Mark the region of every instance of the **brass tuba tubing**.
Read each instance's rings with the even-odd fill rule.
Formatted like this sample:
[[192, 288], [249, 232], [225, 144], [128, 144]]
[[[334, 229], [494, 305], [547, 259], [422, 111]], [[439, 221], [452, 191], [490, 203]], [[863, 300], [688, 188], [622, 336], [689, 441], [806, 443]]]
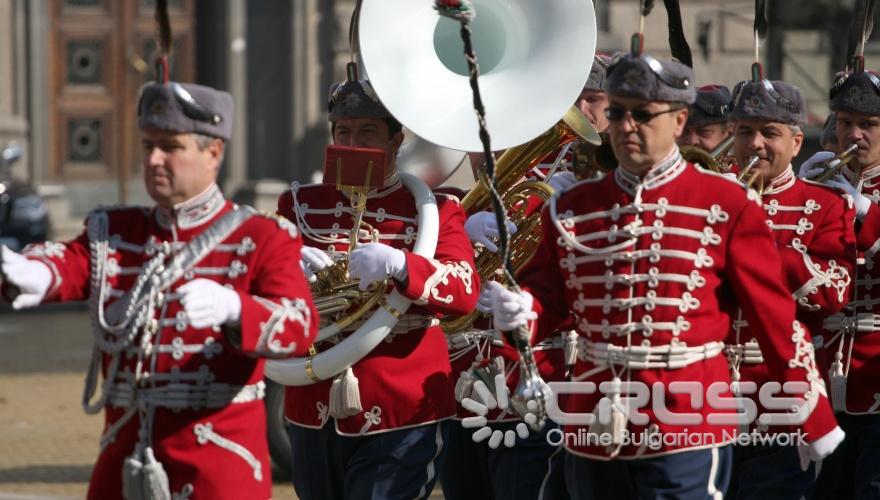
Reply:
[[717, 173], [726, 173], [729, 167], [721, 160], [728, 154], [734, 143], [735, 135], [731, 135], [710, 152], [708, 152], [701, 148], [696, 146], [684, 146], [680, 148], [681, 155], [686, 160], [690, 162], [702, 165], [704, 168]]
[[[813, 180], [820, 183], [829, 180], [840, 172], [845, 165], [852, 159], [854, 154], [858, 149], [858, 145], [852, 144], [845, 150], [836, 155], [832, 158], [822, 163], [822, 165], [825, 169], [825, 171], [815, 177]], [[839, 162], [833, 166], [830, 165], [836, 161]]]

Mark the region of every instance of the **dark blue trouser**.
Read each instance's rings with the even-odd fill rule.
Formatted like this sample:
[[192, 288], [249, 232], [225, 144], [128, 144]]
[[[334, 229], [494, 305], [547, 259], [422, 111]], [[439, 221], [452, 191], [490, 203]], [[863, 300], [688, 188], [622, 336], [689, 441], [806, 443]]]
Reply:
[[846, 432], [846, 437], [832, 455], [822, 461], [818, 478], [813, 497], [818, 500], [828, 498], [841, 499], [876, 500], [880, 499], [880, 415], [849, 415], [836, 413], [839, 426]]
[[614, 460], [606, 462], [568, 454], [566, 459], [565, 478], [569, 493], [574, 500], [635, 499], [644, 500], [697, 500], [714, 499], [721, 500], [730, 480], [732, 464], [732, 453], [730, 444], [717, 448], [680, 452], [652, 458], [629, 460]]
[[[486, 442], [474, 443], [471, 437], [475, 429], [463, 429], [458, 422], [452, 421], [451, 425], [448, 452], [440, 479], [445, 498], [449, 500], [501, 500], [564, 500], [568, 498], [565, 488], [563, 471], [565, 451], [560, 447], [552, 446], [546, 440], [547, 431], [557, 426], [549, 422], [540, 432], [532, 431], [527, 439], [517, 439], [514, 447], [508, 449], [502, 445], [492, 450]], [[493, 430], [514, 430], [516, 422], [490, 424]]]
[[445, 421], [406, 429], [396, 430], [363, 436], [342, 436], [336, 433], [332, 418], [322, 429], [311, 429], [288, 424], [292, 451], [292, 473], [295, 492], [301, 500], [334, 500], [409, 499], [426, 498], [431, 494], [446, 451], [446, 437], [450, 421]]
[[735, 446], [733, 450], [734, 475], [726, 498], [733, 499], [788, 499], [797, 500], [810, 494], [816, 479], [816, 464], [811, 462], [806, 471], [802, 470], [796, 444], [791, 446], [767, 445]]

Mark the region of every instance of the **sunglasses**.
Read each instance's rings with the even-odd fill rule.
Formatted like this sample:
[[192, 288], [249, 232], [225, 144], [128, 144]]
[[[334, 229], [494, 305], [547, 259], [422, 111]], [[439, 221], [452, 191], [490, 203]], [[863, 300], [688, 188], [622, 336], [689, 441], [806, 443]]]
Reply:
[[[671, 87], [681, 90], [686, 90], [690, 87], [691, 83], [688, 78], [676, 76], [666, 69], [660, 61], [646, 53], [643, 53], [637, 57], [646, 63], [651, 70], [662, 82]], [[625, 53], [620, 53], [613, 58], [607, 71], [611, 74], [617, 66], [617, 63], [622, 59], [632, 55]]]
[[[837, 79], [832, 86], [829, 92], [830, 99], [832, 99], [842, 91], [851, 86], [857, 81], [857, 78], [851, 78], [857, 73], [846, 73], [837, 78]], [[868, 71], [863, 71], [862, 74], [866, 74], [869, 79], [878, 93], [880, 93], [880, 78], [872, 72]]]
[[679, 107], [673, 107], [669, 109], [653, 113], [641, 108], [630, 110], [621, 107], [611, 106], [605, 109], [606, 118], [610, 121], [614, 122], [622, 120], [628, 115], [632, 117], [633, 121], [637, 124], [644, 124], [661, 115], [678, 111], [685, 108]]

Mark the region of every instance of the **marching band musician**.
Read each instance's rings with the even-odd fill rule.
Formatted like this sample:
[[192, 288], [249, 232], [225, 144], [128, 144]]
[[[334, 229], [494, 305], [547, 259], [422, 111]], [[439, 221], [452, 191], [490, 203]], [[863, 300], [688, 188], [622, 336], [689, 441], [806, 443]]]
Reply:
[[[832, 400], [839, 424], [846, 432], [846, 439], [834, 454], [823, 462], [816, 488], [816, 498], [830, 495], [843, 498], [880, 498], [880, 363], [880, 323], [877, 319], [880, 312], [880, 302], [876, 298], [876, 252], [880, 242], [880, 212], [876, 205], [880, 198], [880, 78], [875, 71], [866, 70], [840, 76], [831, 91], [830, 109], [837, 115], [836, 131], [840, 152], [855, 144], [858, 148], [852, 158], [828, 184], [847, 191], [855, 201], [857, 222], [855, 226], [859, 263], [856, 269], [853, 295], [846, 310], [828, 319], [825, 347], [830, 366], [828, 374]], [[800, 174], [810, 178], [825, 170], [822, 162], [834, 153], [818, 153], [802, 166]]]
[[[738, 299], [762, 349], [774, 380], [806, 382], [803, 425], [812, 459], [828, 455], [843, 437], [832, 415], [815, 363], [809, 334], [795, 318], [795, 304], [780, 275], [766, 271], [781, 268], [776, 246], [756, 198], [732, 180], [694, 167], [681, 159], [675, 141], [682, 133], [695, 95], [692, 70], [682, 64], [635, 51], [610, 64], [605, 87], [611, 100], [608, 110], [610, 139], [620, 166], [606, 178], [581, 182], [550, 199], [542, 212], [543, 244], [519, 277], [523, 292], [515, 292], [493, 285], [491, 300], [496, 327], [507, 330], [529, 325], [539, 341], [573, 313], [580, 338], [575, 381], [595, 382], [592, 392], [568, 394], [564, 411], [579, 421], [565, 424], [564, 443], [568, 451], [565, 478], [573, 498], [592, 498], [591, 483], [603, 480], [595, 475], [596, 463], [621, 459], [633, 480], [616, 488], [633, 488], [639, 497], [709, 498], [722, 495], [730, 475], [733, 425], [709, 424], [708, 414], [726, 414], [732, 410], [691, 403], [691, 397], [704, 402], [714, 381], [727, 388], [731, 380], [721, 348], [730, 327], [733, 300]], [[623, 381], [650, 388], [649, 401], [640, 403], [638, 420], [624, 402]], [[675, 382], [691, 384], [692, 389], [684, 392], [668, 387]], [[589, 427], [585, 415], [598, 414]], [[676, 417], [688, 412], [687, 423]]]
[[[757, 184], [763, 187], [761, 202], [779, 254], [784, 285], [796, 302], [796, 317], [821, 348], [822, 320], [842, 309], [849, 299], [851, 277], [855, 264], [854, 211], [851, 198], [840, 191], [796, 178], [790, 163], [804, 142], [802, 128], [806, 122], [806, 100], [798, 88], [786, 82], [762, 80], [740, 82], [735, 89], [732, 115], [735, 136], [734, 151], [739, 165], [747, 165], [754, 155], [760, 159], [749, 173], [760, 178]], [[799, 459], [798, 452], [803, 448], [775, 445], [753, 445], [734, 447], [734, 484], [737, 489], [737, 498], [802, 498], [815, 480], [814, 464]], [[753, 382], [759, 388], [772, 379], [770, 372], [764, 363], [756, 337], [739, 308], [725, 347], [735, 382]], [[759, 413], [765, 412], [757, 393], [747, 394], [755, 403]], [[766, 433], [766, 425], [756, 428]]]
[[695, 103], [690, 106], [688, 118], [684, 133], [677, 140], [678, 146], [696, 146], [708, 152], [712, 151], [732, 134], [731, 115], [731, 93], [726, 86], [714, 84], [701, 86], [697, 89]]
[[[433, 259], [426, 258], [410, 252], [418, 231], [414, 199], [398, 177], [393, 159], [388, 162], [384, 187], [369, 193], [359, 232], [360, 244], [348, 257], [351, 277], [364, 286], [390, 278], [399, 292], [414, 303], [386, 340], [338, 378], [286, 390], [286, 409], [293, 455], [293, 485], [300, 499], [399, 498], [426, 498], [432, 491], [446, 451], [447, 420], [456, 412], [446, 338], [436, 319], [438, 315], [462, 315], [473, 310], [479, 293], [479, 278], [474, 274], [473, 251], [464, 229], [465, 215], [456, 197], [435, 193], [440, 219], [439, 239]], [[336, 255], [348, 251], [354, 213], [349, 199], [332, 184], [294, 185], [278, 200], [278, 212], [302, 227], [304, 235], [303, 265], [308, 275], [314, 275], [332, 263]], [[350, 79], [333, 87], [329, 104], [333, 141], [336, 145], [386, 149], [391, 160], [402, 141], [401, 125], [386, 109], [367, 80]], [[332, 384], [350, 384], [357, 380], [359, 405], [339, 408], [330, 397]], [[316, 343], [318, 352], [329, 345], [328, 341]]]
[[[141, 91], [138, 107], [145, 187], [156, 203], [155, 207], [99, 208], [89, 214], [84, 232], [73, 241], [32, 246], [21, 255], [0, 247], [5, 294], [17, 309], [49, 302], [90, 300], [95, 344], [82, 405], [89, 414], [105, 410], [105, 424], [99, 456], [93, 470], [88, 495], [91, 499], [225, 498], [264, 499], [271, 497], [271, 469], [266, 439], [263, 371], [265, 358], [281, 358], [304, 354], [317, 333], [318, 319], [299, 262], [301, 242], [297, 229], [284, 218], [263, 216], [226, 200], [215, 182], [233, 125], [233, 96], [204, 86], [172, 82], [147, 84]], [[98, 390], [98, 371], [104, 376]]]

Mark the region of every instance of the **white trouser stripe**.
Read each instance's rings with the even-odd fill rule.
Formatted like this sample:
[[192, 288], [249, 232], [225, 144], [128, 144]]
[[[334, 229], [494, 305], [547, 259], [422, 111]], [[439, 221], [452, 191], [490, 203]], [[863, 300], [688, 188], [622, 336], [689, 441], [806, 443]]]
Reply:
[[420, 498], [427, 498], [431, 492], [427, 490], [428, 485], [433, 481], [436, 473], [435, 470], [435, 462], [442, 450], [444, 444], [441, 429], [442, 421], [435, 424], [436, 426], [435, 441], [436, 449], [435, 453], [431, 460], [428, 464], [426, 470], [426, 481], [420, 489], [418, 496]]
[[714, 500], [723, 500], [723, 494], [717, 488], [716, 483], [718, 471], [719, 452], [717, 447], [713, 447], [711, 450], [711, 463], [708, 482], [707, 492]]
[[541, 486], [539, 491], [538, 500], [543, 500], [546, 488], [553, 472], [553, 465], [552, 467], [553, 460], [556, 456], [558, 454], [563, 450], [563, 446], [558, 446], [556, 450], [548, 457], [547, 464], [547, 471], [542, 481]]

